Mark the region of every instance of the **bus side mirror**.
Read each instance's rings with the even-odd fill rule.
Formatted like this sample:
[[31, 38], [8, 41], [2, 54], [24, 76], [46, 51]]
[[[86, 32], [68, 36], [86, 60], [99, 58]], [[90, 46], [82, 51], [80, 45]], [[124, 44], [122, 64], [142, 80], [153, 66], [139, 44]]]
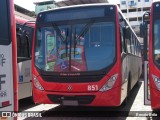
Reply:
[[140, 37], [144, 38], [142, 37], [146, 36], [144, 34], [144, 28], [145, 28], [143, 24], [140, 24]]

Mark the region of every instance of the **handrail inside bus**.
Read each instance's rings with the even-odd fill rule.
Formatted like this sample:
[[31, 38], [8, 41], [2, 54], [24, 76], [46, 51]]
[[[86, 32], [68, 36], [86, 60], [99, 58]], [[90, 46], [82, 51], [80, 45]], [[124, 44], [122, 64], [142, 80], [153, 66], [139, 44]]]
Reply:
[[26, 26], [28, 24], [35, 24], [35, 21], [28, 21], [26, 22], [22, 25], [21, 30], [19, 30], [22, 35], [24, 33], [23, 28], [24, 30], [24, 26]]
[[35, 21], [28, 21], [23, 24], [23, 25], [30, 24], [35, 24]]
[[28, 24], [35, 24], [35, 21], [29, 21], [25, 22], [22, 26], [22, 31], [24, 27], [24, 26]]

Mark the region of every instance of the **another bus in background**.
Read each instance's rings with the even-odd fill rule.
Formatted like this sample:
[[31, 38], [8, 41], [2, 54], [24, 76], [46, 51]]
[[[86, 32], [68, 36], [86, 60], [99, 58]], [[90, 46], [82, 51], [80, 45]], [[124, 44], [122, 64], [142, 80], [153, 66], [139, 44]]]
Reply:
[[31, 82], [32, 78], [31, 67], [31, 55], [32, 43], [34, 31], [34, 23], [33, 21], [29, 21], [19, 17], [16, 17], [16, 23], [17, 45], [17, 53], [18, 71], [18, 85], [19, 91], [18, 93], [19, 99], [27, 98], [32, 96], [32, 86]]

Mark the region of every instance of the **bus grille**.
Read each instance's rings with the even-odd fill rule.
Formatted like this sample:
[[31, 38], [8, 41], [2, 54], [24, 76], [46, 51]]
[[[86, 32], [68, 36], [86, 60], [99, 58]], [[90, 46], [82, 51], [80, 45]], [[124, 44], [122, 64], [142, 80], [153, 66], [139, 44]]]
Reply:
[[43, 80], [48, 82], [52, 82], [65, 83], [81, 83], [92, 82], [96, 82], [101, 80], [105, 75], [101, 75], [97, 76], [81, 76], [71, 77], [67, 76], [69, 77], [54, 76], [42, 76]]
[[72, 96], [58, 95], [49, 94], [47, 95], [49, 99], [53, 102], [57, 104], [62, 104], [62, 101], [65, 100], [78, 101], [79, 104], [89, 104], [94, 100], [95, 96], [93, 95], [78, 95]]

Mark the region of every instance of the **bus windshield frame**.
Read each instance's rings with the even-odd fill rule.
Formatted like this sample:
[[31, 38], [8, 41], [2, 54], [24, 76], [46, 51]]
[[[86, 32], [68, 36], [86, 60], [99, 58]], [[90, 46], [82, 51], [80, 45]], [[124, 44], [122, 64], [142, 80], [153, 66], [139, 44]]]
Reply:
[[[70, 73], [74, 75], [78, 75], [76, 74], [78, 73], [82, 75], [104, 74], [105, 74], [112, 68], [116, 61], [117, 57], [117, 49], [116, 45], [117, 47], [116, 41], [117, 43], [116, 28], [116, 19], [115, 15], [111, 14], [110, 13], [111, 17], [105, 16], [104, 17], [92, 18], [83, 19], [73, 20], [68, 21], [68, 20], [59, 21], [53, 22], [55, 21], [46, 22], [42, 23], [42, 19], [41, 17], [39, 21], [37, 20], [36, 30], [36, 34], [37, 34], [37, 32], [41, 29], [49, 27], [55, 30], [56, 32], [56, 34], [58, 34], [57, 32], [61, 26], [69, 26], [71, 27], [67, 28], [69, 32], [67, 36], [67, 37], [72, 40], [68, 40], [71, 41], [67, 43], [67, 45], [70, 44], [70, 46], [69, 50], [63, 49], [70, 53], [73, 52], [72, 50], [71, 52], [72, 47], [74, 49], [74, 53], [75, 53], [75, 49], [73, 47], [73, 46], [75, 47], [75, 40], [73, 40], [78, 38], [74, 38], [75, 34], [77, 33], [76, 28], [77, 27], [72, 27], [79, 24], [83, 24], [83, 26], [81, 30], [79, 31], [83, 32], [83, 30], [88, 24], [88, 30], [85, 31], [87, 32], [83, 34], [86, 34], [90, 28], [91, 27], [97, 24], [105, 23], [108, 24], [108, 23], [113, 24], [113, 28], [114, 34], [113, 32], [114, 36], [113, 38], [114, 44], [114, 53], [111, 54], [115, 54], [114, 55], [112, 59], [112, 62], [104, 67], [100, 69], [96, 70], [84, 71], [86, 70], [78, 71], [69, 70], [67, 71], [46, 71], [46, 70], [41, 68], [36, 65], [36, 46], [37, 38], [38, 36], [36, 35], [35, 38], [35, 58], [34, 60], [35, 64], [34, 64], [38, 71], [41, 75], [58, 75], [64, 73], [64, 74], [68, 74]], [[107, 8], [111, 8], [113, 6], [107, 6]], [[71, 59], [71, 54], [69, 54], [69, 59]], [[69, 66], [71, 66], [71, 62], [70, 60]], [[61, 34], [59, 37], [62, 37]], [[44, 12], [43, 15], [41, 16], [44, 16]], [[65, 37], [64, 37], [65, 39], [67, 38]], [[114, 11], [116, 14], [115, 10]], [[112, 9], [114, 9], [113, 7]], [[80, 37], [82, 37], [81, 35]], [[62, 39], [64, 38], [60, 38]], [[83, 54], [82, 56], [84, 56]], [[65, 32], [66, 34], [66, 31]]]

